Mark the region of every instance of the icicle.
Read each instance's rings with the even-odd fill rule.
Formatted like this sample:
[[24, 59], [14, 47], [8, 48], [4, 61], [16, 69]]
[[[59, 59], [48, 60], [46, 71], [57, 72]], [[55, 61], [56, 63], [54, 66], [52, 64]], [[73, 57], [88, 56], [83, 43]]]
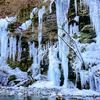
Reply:
[[50, 13], [52, 13], [52, 4], [54, 1], [55, 0], [51, 0], [51, 2], [49, 8]]
[[69, 9], [70, 1], [70, 0], [68, 0], [68, 7]]
[[94, 79], [95, 79], [95, 83], [96, 91], [99, 92], [100, 92], [100, 78], [95, 76]]
[[[89, 1], [86, 1], [88, 6], [89, 6], [90, 17], [91, 23], [92, 23], [95, 30], [96, 30], [97, 38], [97, 45], [99, 45], [100, 43], [100, 38], [99, 40], [100, 36], [100, 23], [99, 25], [100, 21], [100, 16], [99, 18], [100, 12], [99, 13], [100, 9], [100, 6], [99, 8], [100, 4], [100, 1], [98, 0], [93, 0], [95, 1], [91, 0], [87, 0]], [[100, 50], [100, 45], [99, 48]]]
[[12, 54], [13, 44], [13, 38], [12, 35], [9, 39], [10, 52], [9, 58], [11, 59], [12, 58]]
[[82, 11], [82, 0], [80, 0], [80, 8]]
[[[89, 71], [85, 71], [83, 70], [82, 72], [82, 69], [80, 73], [81, 85], [82, 90], [83, 89], [87, 81], [88, 83], [89, 81], [89, 79], [90, 79], [90, 82], [91, 82], [91, 78], [90, 78], [89, 77], [88, 72]], [[93, 83], [90, 83], [91, 84]]]
[[91, 76], [90, 79], [90, 89], [93, 90], [93, 81]]
[[77, 16], [73, 19], [78, 22], [79, 22], [79, 16]]
[[72, 24], [70, 26], [70, 36], [74, 35], [71, 33], [73, 33]]
[[77, 70], [74, 72], [76, 73], [76, 77], [75, 88], [77, 88], [77, 86], [78, 74]]
[[95, 78], [95, 83], [96, 91], [98, 91], [98, 85], [97, 82], [98, 84], [96, 77]]
[[33, 60], [34, 64], [38, 65], [36, 64], [38, 64], [38, 59], [37, 50], [35, 49], [34, 48], [35, 52], [34, 51], [35, 55], [33, 56]]
[[20, 36], [18, 43], [18, 59], [16, 60], [20, 61], [21, 57], [21, 50], [22, 52], [21, 43], [21, 38]]
[[47, 2], [49, 0], [44, 0], [43, 3]]
[[100, 92], [100, 79], [98, 79], [98, 83], [99, 87], [98, 85], [99, 89], [98, 91]]
[[62, 53], [63, 51], [62, 56], [62, 65], [64, 76], [64, 85], [62, 86], [67, 87], [68, 87], [68, 58], [65, 56], [68, 55], [69, 51], [69, 47], [66, 46], [66, 44], [63, 44], [63, 48]]
[[7, 50], [8, 46], [8, 41], [7, 32], [5, 31], [2, 32], [1, 41], [1, 57], [4, 57], [6, 59], [8, 56]]
[[41, 6], [43, 7], [38, 11], [38, 14], [39, 24], [38, 29], [41, 30], [42, 29], [42, 25], [43, 17], [42, 19], [44, 12], [45, 14], [45, 6]]
[[13, 61], [15, 61], [16, 49], [16, 37], [14, 37], [13, 40]]
[[88, 1], [90, 0], [84, 0], [84, 3], [85, 9], [88, 9], [88, 6], [90, 2]]
[[75, 0], [75, 12], [77, 16], [77, 0]]
[[8, 56], [8, 35], [7, 37], [8, 32], [5, 30], [7, 27], [9, 23], [9, 22], [13, 22], [16, 21], [16, 16], [14, 17], [8, 17], [10, 18], [6, 17], [5, 19], [0, 19], [0, 23], [3, 23], [1, 24], [0, 25], [0, 31], [1, 35], [0, 40], [1, 46], [0, 50], [1, 48], [1, 57], [5, 58], [6, 60]]
[[76, 33], [78, 35], [79, 30], [78, 25], [77, 27], [75, 22], [73, 28], [73, 33]]
[[[69, 51], [69, 49], [65, 43], [63, 42], [65, 41], [66, 42], [70, 41], [69, 40], [66, 35], [65, 38], [64, 36], [64, 41], [61, 39], [60, 37], [62, 37], [63, 38], [62, 36], [64, 35], [62, 34], [66, 33], [63, 31], [65, 30], [67, 33], [68, 31], [68, 22], [66, 16], [66, 15], [68, 12], [69, 3], [68, 5], [69, 1], [70, 0], [56, 0], [56, 11], [57, 21], [58, 31], [58, 35], [59, 37], [60, 36], [59, 38], [58, 36], [58, 38], [59, 44], [59, 57], [62, 62], [63, 63], [61, 63], [64, 74], [64, 84], [63, 85], [64, 87], [68, 87], [68, 82], [67, 84], [68, 78], [68, 60], [66, 56], [68, 55]], [[62, 27], [63, 25], [63, 29], [64, 27], [64, 30], [63, 30], [61, 29]]]
[[33, 9], [30, 15], [30, 19], [32, 19], [35, 13], [36, 14], [38, 10], [38, 8], [36, 7], [34, 8]]
[[9, 49], [10, 47], [9, 56], [10, 60], [13, 56], [13, 61], [15, 61], [16, 49], [16, 38], [14, 37], [13, 39], [12, 35], [9, 39]]
[[38, 37], [39, 45], [40, 46], [42, 39], [42, 31], [41, 33], [42, 29], [42, 25], [43, 17], [42, 19], [44, 12], [45, 14], [45, 6], [42, 6], [42, 10], [41, 8], [38, 13], [39, 25], [38, 27], [39, 33]]

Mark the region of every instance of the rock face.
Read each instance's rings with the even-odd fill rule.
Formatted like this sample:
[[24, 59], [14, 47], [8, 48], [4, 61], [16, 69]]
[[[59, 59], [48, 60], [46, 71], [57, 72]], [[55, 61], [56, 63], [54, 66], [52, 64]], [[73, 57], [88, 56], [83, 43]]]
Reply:
[[[2, 18], [8, 16], [12, 16], [19, 15], [20, 10], [23, 10], [23, 8], [27, 8], [26, 11], [28, 14], [31, 8], [32, 11], [33, 7], [38, 6], [44, 1], [42, 0], [0, 0], [0, 18]], [[23, 16], [25, 14], [24, 12]]]
[[[49, 44], [52, 45], [58, 41], [57, 28], [58, 30], [57, 24], [55, 3], [52, 4], [52, 8], [53, 12], [49, 14], [49, 6], [50, 2], [49, 0], [45, 3], [41, 3], [44, 1], [42, 0], [4, 0], [6, 1], [0, 0], [0, 4], [1, 11], [0, 9], [1, 14], [0, 17], [10, 16], [17, 15], [17, 19], [16, 22], [10, 23], [9, 24], [6, 30], [7, 31], [9, 31], [8, 38], [9, 39], [8, 44], [9, 49], [10, 47], [10, 38], [16, 39], [16, 52], [15, 59], [8, 57], [8, 59], [6, 59], [6, 63], [13, 69], [16, 69], [17, 67], [22, 71], [24, 71], [28, 73], [28, 80], [20, 85], [27, 86], [31, 84], [39, 79], [33, 79], [31, 71], [28, 71], [28, 69], [33, 68], [32, 65], [37, 64], [37, 66], [39, 66], [35, 61], [33, 56], [30, 56], [30, 49], [29, 44], [33, 44], [33, 42], [35, 43], [35, 47], [33, 48], [38, 47], [36, 48], [40, 49], [42, 48], [38, 48], [40, 45], [41, 47], [46, 46], [48, 49], [47, 43], [51, 43]], [[66, 37], [65, 36], [65, 35], [70, 34], [70, 35], [74, 41], [75, 40], [79, 47], [81, 52], [82, 56], [85, 60], [86, 55], [84, 56], [85, 52], [90, 53], [90, 52], [91, 51], [87, 52], [89, 45], [93, 44], [93, 46], [96, 42], [95, 37], [96, 39], [96, 33], [93, 28], [93, 27], [90, 23], [90, 18], [88, 9], [86, 10], [82, 2], [82, 5], [81, 5], [83, 9], [81, 10], [79, 2], [77, 2], [78, 7], [77, 8], [77, 16], [76, 16], [74, 4], [73, 0], [71, 0], [69, 7], [68, 14], [65, 16], [68, 17], [68, 21], [69, 33], [65, 34], [66, 33], [62, 34], [62, 38]], [[80, 86], [85, 84], [82, 80], [82, 78], [85, 79], [85, 74], [84, 76], [83, 70], [87, 70], [87, 71], [86, 75], [90, 70], [91, 65], [95, 66], [97, 64], [93, 63], [94, 64], [87, 63], [85, 67], [83, 63], [83, 65], [80, 65], [82, 73], [80, 71], [78, 66], [78, 62], [76, 62], [77, 56], [77, 51], [74, 51], [73, 48], [76, 49], [74, 44], [73, 41], [70, 41], [70, 45], [74, 47], [69, 49], [69, 54], [65, 57], [68, 58], [68, 80], [69, 88], [74, 88], [74, 86], [81, 89], [82, 88], [89, 88], [89, 81], [85, 80], [86, 81], [86, 86]], [[38, 16], [38, 12], [33, 15], [35, 16], [31, 19], [29, 15], [33, 8], [37, 6], [39, 10], [44, 4], [46, 10], [41, 21], [43, 19], [41, 33], [42, 31], [42, 38], [41, 45], [38, 42], [39, 25], [38, 20], [39, 22]], [[37, 76], [40, 77], [40, 80], [46, 80], [47, 82], [47, 78], [45, 75], [49, 74], [48, 73], [49, 60], [48, 58], [49, 50], [47, 50], [43, 57], [43, 61], [40, 62], [40, 67], [36, 70], [41, 70], [40, 74], [42, 74], [41, 76]], [[8, 85], [16, 85], [21, 81], [17, 80], [16, 76], [12, 75], [8, 77], [6, 73], [2, 72], [0, 72], [0, 76], [2, 78], [0, 79], [8, 80]], [[64, 71], [61, 67], [61, 63], [58, 64], [61, 73], [60, 78], [61, 81], [60, 84], [62, 86], [64, 82]], [[20, 26], [26, 21], [30, 21], [32, 22], [28, 28], [29, 29], [23, 30]], [[0, 80], [1, 84], [3, 85], [7, 85], [4, 82]], [[37, 55], [40, 52], [37, 50], [37, 51], [33, 53]], [[59, 54], [58, 56], [59, 51], [57, 51], [57, 58], [60, 59]], [[36, 60], [42, 57], [39, 54], [37, 59], [36, 57]], [[56, 45], [55, 45], [54, 49], [58, 46]], [[97, 83], [99, 82], [96, 79]], [[4, 76], [1, 75], [2, 74], [4, 74]], [[89, 56], [89, 57], [93, 58], [90, 56]], [[18, 58], [19, 56], [20, 60]]]
[[[21, 34], [21, 50], [22, 48], [21, 55], [21, 59], [22, 60], [18, 61], [17, 60], [18, 55], [16, 53], [16, 56], [15, 61], [13, 61], [9, 59], [7, 59], [7, 62], [10, 67], [14, 69], [17, 67], [19, 67], [19, 69], [23, 71], [27, 71], [29, 67], [30, 68], [31, 67], [33, 62], [33, 58], [30, 58], [29, 55], [29, 47], [28, 42], [30, 41], [31, 43], [35, 42], [35, 46], [38, 47], [38, 31], [39, 33], [38, 28], [38, 14], [36, 13], [33, 18], [32, 21], [33, 24], [34, 22], [34, 30], [32, 33], [32, 23], [30, 26], [27, 30], [23, 31], [23, 30], [20, 31], [24, 34], [19, 33], [16, 29], [17, 28], [21, 25], [21, 23], [29, 18], [29, 15], [26, 16], [24, 15], [22, 18], [21, 16], [19, 14], [18, 18], [21, 18], [20, 21], [19, 20], [19, 19], [15, 22], [11, 24], [8, 25], [7, 31], [10, 31], [9, 35], [8, 33], [9, 39], [12, 35], [16, 37], [17, 41], [18, 42]], [[56, 16], [55, 5], [53, 2], [52, 7], [53, 11], [50, 15], [49, 10], [50, 9], [46, 8], [47, 9], [44, 15], [43, 16], [43, 21], [42, 36], [42, 43], [41, 41], [42, 46], [44, 46], [49, 42], [51, 41], [52, 44], [58, 40], [57, 33], [57, 29]], [[47, 75], [47, 72], [49, 63], [48, 59], [48, 55], [46, 54], [44, 57], [44, 62], [45, 63], [41, 64], [41, 69], [43, 66], [44, 70], [40, 72], [43, 73], [41, 74]], [[49, 6], [49, 3], [45, 4], [45, 5]], [[25, 16], [26, 18], [25, 20], [24, 17]], [[27, 8], [28, 7], [24, 8], [27, 9]], [[30, 12], [31, 11], [27, 12], [30, 13]], [[34, 4], [33, 6], [35, 6]], [[16, 31], [16, 33], [14, 32]], [[18, 43], [17, 44], [18, 47]]]

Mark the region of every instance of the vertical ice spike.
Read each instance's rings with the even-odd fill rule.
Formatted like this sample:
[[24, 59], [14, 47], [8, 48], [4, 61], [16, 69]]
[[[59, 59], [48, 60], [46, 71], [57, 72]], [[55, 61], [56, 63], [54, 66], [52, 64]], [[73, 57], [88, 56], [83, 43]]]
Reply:
[[[63, 35], [65, 32], [63, 31], [65, 30], [67, 32], [68, 32], [68, 21], [66, 15], [68, 13], [68, 9], [70, 0], [56, 0], [55, 4], [56, 2], [56, 12], [57, 20], [58, 32], [58, 36], [59, 36], [61, 37], [59, 37], [58, 38], [59, 44], [59, 55], [60, 59], [62, 62], [61, 63], [64, 74], [64, 82], [63, 86], [66, 87], [68, 87], [68, 82], [67, 84], [68, 78], [68, 60], [67, 56], [69, 52], [69, 47], [67, 47], [67, 45], [63, 42], [65, 41], [66, 42], [70, 41], [69, 40], [66, 35], [64, 36], [66, 37], [62, 37]], [[64, 41], [61, 39], [62, 38], [64, 39]], [[62, 29], [63, 26], [64, 29], [64, 30]]]
[[21, 45], [21, 37], [19, 37], [18, 46], [18, 59], [16, 60], [20, 61], [21, 59], [21, 54], [22, 50]]
[[77, 0], [73, 0], [75, 1], [75, 12], [77, 16]]
[[14, 37], [13, 40], [13, 61], [15, 61], [16, 49], [16, 37]]
[[51, 2], [49, 8], [49, 12], [52, 13], [52, 4], [54, 1], [55, 0], [51, 0]]

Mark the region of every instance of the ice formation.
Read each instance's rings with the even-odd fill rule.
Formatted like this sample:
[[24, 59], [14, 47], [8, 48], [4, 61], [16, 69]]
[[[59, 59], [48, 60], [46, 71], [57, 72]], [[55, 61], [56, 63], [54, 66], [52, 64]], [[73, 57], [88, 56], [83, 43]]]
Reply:
[[[68, 55], [69, 51], [69, 49], [64, 42], [65, 41], [65, 42], [69, 42], [69, 40], [66, 35], [65, 38], [64, 36], [64, 41], [60, 38], [63, 38], [62, 35], [66, 33], [63, 31], [65, 30], [67, 33], [68, 31], [68, 22], [64, 25], [66, 26], [63, 26], [64, 22], [68, 21], [67, 20], [66, 15], [68, 11], [68, 4], [69, 6], [68, 2], [69, 4], [68, 0], [63, 0], [65, 1], [61, 0], [56, 0], [56, 13], [57, 19], [58, 33], [59, 47], [59, 56], [62, 62], [61, 63], [63, 69], [64, 77], [64, 87], [67, 87], [68, 75], [68, 58], [66, 56]], [[62, 27], [63, 28], [65, 29], [63, 30]]]
[[[75, 90], [77, 87], [78, 75], [80, 75], [81, 84], [81, 88], [84, 88], [87, 83], [88, 83], [91, 90], [95, 90], [100, 92], [100, 68], [99, 64], [100, 54], [99, 49], [100, 51], [100, 45], [99, 47], [100, 42], [99, 37], [100, 39], [100, 1], [98, 0], [80, 0], [80, 8], [83, 9], [82, 4], [83, 1], [85, 5], [85, 9], [88, 9], [88, 5], [89, 7], [89, 12], [90, 18], [97, 35], [96, 42], [97, 43], [85, 44], [80, 44], [77, 39], [73, 39], [74, 34], [80, 35], [78, 26], [76, 23], [69, 25], [69, 23], [70, 19], [67, 19], [68, 10], [69, 8], [70, 0], [51, 0], [49, 8], [50, 12], [51, 14], [52, 12], [52, 3], [55, 3], [56, 7], [56, 13], [58, 32], [58, 41], [57, 43], [53, 45], [49, 43], [44, 47], [41, 45], [42, 39], [42, 29], [43, 19], [43, 15], [45, 12], [45, 6], [42, 6], [42, 7], [39, 11], [37, 7], [33, 9], [30, 15], [30, 20], [29, 20], [22, 24], [19, 28], [23, 29], [21, 30], [26, 30], [32, 24], [32, 28], [34, 25], [34, 23], [32, 23], [32, 18], [33, 18], [35, 13], [38, 12], [38, 47], [35, 47], [35, 42], [31, 43], [30, 41], [28, 42], [30, 59], [33, 58], [33, 62], [32, 66], [27, 70], [32, 72], [32, 78], [33, 78], [40, 81], [43, 79], [40, 77], [45, 77], [44, 75], [41, 75], [41, 64], [46, 53], [47, 55], [48, 53], [49, 62], [48, 75], [46, 76], [50, 82], [51, 80], [52, 85], [59, 86], [60, 86], [60, 81], [61, 72], [59, 68], [59, 64], [60, 64], [63, 71], [64, 81], [63, 87], [68, 88], [74, 87]], [[0, 19], [1, 24], [0, 27], [0, 31], [1, 35], [0, 40], [0, 51], [1, 55], [0, 60], [0, 70], [8, 71], [9, 75], [9, 76], [14, 74], [15, 75], [16, 75], [19, 80], [28, 80], [27, 75], [27, 73], [20, 71], [17, 67], [14, 71], [9, 67], [4, 59], [8, 58], [13, 60], [14, 62], [16, 59], [16, 55], [18, 55], [17, 60], [17, 61], [21, 62], [21, 54], [22, 50], [21, 43], [21, 35], [17, 41], [15, 36], [12, 35], [12, 36], [8, 38], [8, 31], [5, 30], [7, 27], [9, 23], [8, 21], [12, 22], [15, 21], [16, 17], [15, 15], [15, 18], [11, 17], [11, 18], [6, 17], [5, 19]], [[76, 76], [76, 80], [75, 84], [69, 81], [68, 76], [68, 72], [69, 68], [68, 63], [68, 59], [67, 57], [69, 53], [69, 47], [73, 49], [77, 56], [74, 60], [73, 65], [72, 67]], [[77, 5], [77, 0], [74, 0], [75, 10], [76, 16], [78, 12]], [[73, 19], [77, 22], [79, 22], [79, 16], [77, 16]], [[82, 53], [79, 51], [83, 48], [87, 49], [86, 50], [86, 51]], [[86, 68], [82, 68], [82, 63], [83, 59], [86, 66], [84, 67]], [[4, 76], [4, 80], [6, 80], [6, 76]], [[48, 0], [44, 0], [45, 3]], [[34, 29], [32, 29], [33, 33]], [[5, 84], [8, 82], [4, 83]]]
[[35, 13], [37, 13], [38, 9], [36, 6], [32, 11], [30, 15], [30, 19], [32, 19]]
[[61, 76], [60, 72], [59, 67], [60, 62], [57, 57], [58, 49], [59, 48], [55, 48], [55, 44], [54, 47], [50, 47], [49, 50], [49, 67], [48, 74], [49, 80], [53, 82], [55, 86], [60, 86], [60, 74]]
[[77, 16], [77, 0], [75, 0], [75, 12]]
[[[9, 39], [10, 51], [9, 59], [10, 57], [10, 60], [13, 56], [13, 61], [15, 61], [16, 49], [16, 37], [12, 37], [12, 35]], [[12, 51], [13, 51], [13, 52], [12, 53]]]
[[100, 21], [100, 1], [98, 0], [85, 0], [85, 4], [89, 6], [89, 10], [91, 22], [93, 25], [97, 35], [97, 44], [100, 44], [99, 37], [100, 39], [100, 23], [99, 25]]
[[53, 0], [51, 0], [51, 2], [49, 8], [50, 13], [52, 13], [52, 7], [51, 7], [53, 2], [55, 1]]
[[33, 57], [33, 62], [32, 67], [27, 71], [32, 71], [32, 76], [33, 78], [38, 80], [39, 79], [40, 81], [41, 73], [40, 75], [41, 71], [40, 64], [43, 59], [44, 55], [46, 52], [45, 47], [44, 49], [41, 45], [42, 37], [42, 27], [43, 15], [45, 12], [45, 5], [44, 7], [43, 5], [41, 9], [39, 9], [38, 14], [38, 18], [39, 22], [38, 29], [39, 32], [38, 37], [38, 41], [39, 47], [37, 48], [35, 48], [35, 44], [34, 41], [32, 45], [29, 41], [28, 45], [29, 43], [29, 50], [30, 58]]
[[[91, 24], [93, 24], [93, 26], [96, 32], [97, 37], [96, 39], [96, 43], [91, 43], [91, 45], [89, 44], [85, 45], [86, 47], [86, 52], [82, 54], [83, 58], [84, 58], [85, 64], [90, 66], [90, 69], [87, 71], [83, 70], [82, 72], [81, 70], [81, 83], [82, 87], [85, 86], [86, 82], [89, 82], [90, 89], [98, 91], [100, 91], [99, 84], [100, 83], [99, 76], [97, 73], [99, 73], [99, 67], [100, 69], [99, 64], [99, 55], [98, 57], [99, 53], [100, 48], [99, 50], [100, 39], [99, 41], [100, 33], [100, 1], [98, 0], [84, 0], [85, 8], [87, 9], [88, 7], [86, 6], [89, 6], [89, 12], [90, 16]], [[95, 64], [94, 66], [92, 65]]]
[[[9, 32], [7, 31], [6, 30], [6, 29], [8, 25], [9, 24], [15, 21], [16, 21], [16, 16], [14, 17], [8, 17], [10, 18], [6, 17], [5, 19], [0, 19], [0, 21], [2, 24], [0, 26], [1, 37], [0, 40], [1, 40], [0, 42], [1, 50], [0, 55], [1, 53], [0, 60], [0, 71], [3, 71], [1, 72], [0, 73], [2, 73], [5, 75], [0, 77], [2, 78], [1, 82], [3, 85], [7, 85], [8, 81], [8, 79], [11, 75], [15, 75], [20, 83], [21, 82], [24, 81], [22, 80], [27, 81], [28, 79], [27, 74], [26, 72], [22, 72], [19, 68], [14, 69], [14, 70], [8, 66], [8, 63], [7, 65], [6, 61], [8, 58], [8, 56], [10, 60], [11, 58], [14, 62], [15, 61], [16, 49], [17, 51], [16, 44], [16, 38], [12, 36], [8, 39], [8, 36], [7, 36]], [[11, 86], [16, 85], [12, 82], [8, 84]], [[8, 41], [9, 39], [9, 43], [8, 45]], [[20, 48], [19, 46], [18, 48]]]

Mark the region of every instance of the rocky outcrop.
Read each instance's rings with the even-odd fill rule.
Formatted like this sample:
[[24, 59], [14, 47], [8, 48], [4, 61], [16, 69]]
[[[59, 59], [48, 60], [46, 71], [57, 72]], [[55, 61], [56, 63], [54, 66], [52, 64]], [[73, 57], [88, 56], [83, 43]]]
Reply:
[[[20, 26], [22, 22], [19, 22], [17, 19], [17, 21], [13, 23], [8, 25], [7, 32], [9, 29], [10, 33], [8, 35], [9, 37], [13, 35], [14, 37], [15, 35], [18, 42], [20, 36], [21, 34], [21, 44], [22, 50], [20, 63], [18, 60], [17, 62], [17, 54], [16, 56], [16, 60], [14, 61], [13, 61], [9, 59], [7, 59], [7, 62], [10, 67], [14, 69], [17, 67], [19, 67], [19, 69], [23, 71], [27, 71], [28, 68], [30, 68], [33, 62], [33, 58], [30, 58], [29, 55], [29, 49], [28, 42], [30, 41], [31, 43], [35, 42], [35, 46], [38, 47], [38, 31], [39, 33], [38, 28], [38, 13], [36, 13], [32, 20], [32, 24], [33, 22], [34, 24], [34, 26], [30, 25], [30, 27], [26, 30], [25, 31], [21, 30], [23, 34], [17, 33], [15, 33], [16, 29], [16, 28]], [[55, 6], [53, 2], [52, 8], [55, 10], [51, 13], [50, 15], [49, 10], [48, 8], [47, 10], [43, 16], [43, 21], [42, 36], [43, 36], [42, 39], [42, 43], [41, 43], [43, 46], [47, 44], [47, 43], [51, 41], [52, 44], [58, 40], [57, 37], [57, 30], [56, 15]], [[45, 74], [46, 72], [47, 74], [48, 67], [47, 67], [49, 63], [48, 61], [48, 57], [47, 56], [49, 55], [45, 55], [44, 63], [45, 64], [40, 66], [42, 67], [44, 66], [45, 67], [44, 69], [45, 71], [40, 72]], [[34, 27], [34, 31], [32, 33], [32, 28], [33, 26]], [[29, 15], [28, 16], [29, 18]], [[18, 47], [18, 44], [17, 45]]]

